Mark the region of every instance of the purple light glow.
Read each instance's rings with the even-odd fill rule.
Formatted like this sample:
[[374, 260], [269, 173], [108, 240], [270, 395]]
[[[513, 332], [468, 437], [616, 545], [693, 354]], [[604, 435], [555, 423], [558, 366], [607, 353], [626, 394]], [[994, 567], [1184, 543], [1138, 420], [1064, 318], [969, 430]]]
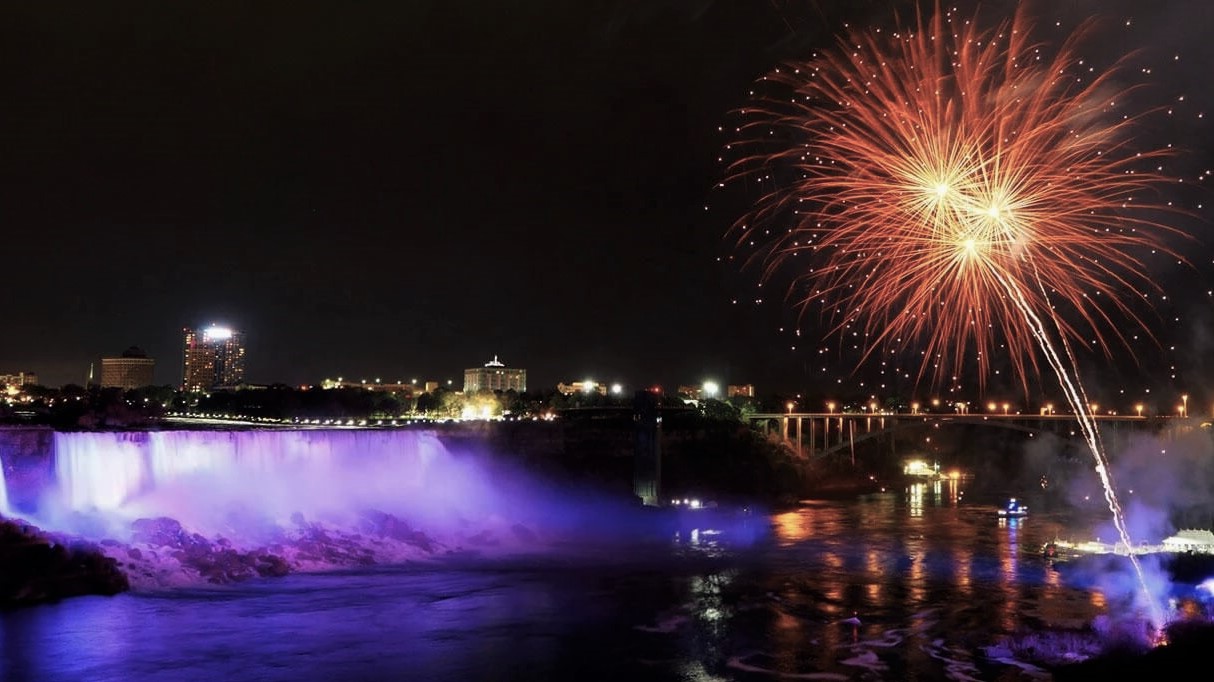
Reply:
[[0, 517], [7, 517], [11, 515], [7, 493], [7, 487], [3, 463], [0, 461]]
[[139, 577], [132, 585], [156, 588], [187, 584], [200, 578], [177, 560], [199, 562], [189, 549], [202, 547], [208, 561], [223, 550], [280, 556], [294, 571], [432, 559], [452, 553], [489, 556], [569, 552], [621, 541], [635, 548], [639, 540], [669, 541], [688, 519], [635, 506], [626, 495], [606, 495], [602, 489], [551, 480], [521, 472], [508, 456], [450, 451], [434, 432], [399, 430], [281, 430], [232, 431], [66, 432], [53, 434], [53, 475], [27, 519], [44, 530], [104, 541], [104, 550]]
[[54, 529], [74, 531], [73, 520], [80, 516], [95, 516], [118, 521], [163, 516], [174, 518], [195, 532], [207, 534], [231, 532], [232, 513], [252, 514], [274, 524], [288, 523], [292, 515], [342, 522], [349, 513], [371, 508], [440, 525], [458, 518], [483, 516], [497, 500], [483, 474], [469, 462], [453, 456], [433, 434], [416, 432], [270, 430], [262, 431], [176, 431], [141, 433], [56, 433], [54, 440], [56, 486], [44, 492], [37, 517]]

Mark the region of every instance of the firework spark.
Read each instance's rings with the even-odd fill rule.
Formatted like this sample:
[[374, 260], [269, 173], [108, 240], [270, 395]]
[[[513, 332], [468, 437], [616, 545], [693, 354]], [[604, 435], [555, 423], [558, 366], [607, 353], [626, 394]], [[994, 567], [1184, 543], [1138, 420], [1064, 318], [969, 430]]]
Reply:
[[[1168, 202], [1149, 200], [1166, 181], [1160, 163], [1172, 150], [1135, 151], [1131, 144], [1138, 117], [1116, 112], [1133, 89], [1116, 85], [1121, 65], [1091, 76], [1076, 51], [1090, 24], [1071, 35], [1050, 58], [1031, 38], [1028, 16], [1022, 4], [1011, 19], [988, 31], [939, 10], [907, 31], [854, 33], [830, 53], [776, 71], [765, 79], [792, 90], [791, 98], [761, 100], [741, 127], [743, 157], [730, 167], [732, 177], [759, 180], [770, 189], [735, 227], [740, 243], [758, 243], [767, 279], [804, 251], [819, 262], [797, 274], [792, 290], [809, 291], [799, 302], [803, 310], [818, 302], [836, 316], [834, 333], [856, 323], [864, 332], [866, 357], [879, 348], [923, 345], [922, 377], [938, 356], [952, 360], [936, 365], [935, 377], [960, 373], [972, 349], [983, 381], [1000, 340], [1027, 393], [1027, 376], [1039, 374], [1041, 356], [1054, 371], [1094, 457], [1113, 520], [1126, 547], [1132, 546], [1087, 397], [1076, 375], [1071, 344], [1090, 335], [1106, 355], [1113, 339], [1130, 348], [1118, 319], [1151, 333], [1135, 311], [1137, 300], [1157, 289], [1139, 256], [1158, 250], [1180, 259], [1165, 237], [1182, 234], [1157, 220]], [[1163, 620], [1137, 560], [1130, 555], [1157, 625]], [[789, 226], [770, 234], [784, 220]]]
[[1134, 89], [1116, 85], [1121, 65], [1093, 76], [1075, 53], [1090, 25], [1076, 32], [1050, 57], [1032, 40], [1026, 11], [990, 30], [938, 10], [905, 31], [854, 33], [830, 52], [777, 70], [763, 79], [790, 94], [762, 99], [742, 112], [741, 140], [731, 146], [742, 155], [729, 167], [730, 178], [760, 182], [766, 193], [733, 230], [740, 243], [757, 243], [766, 281], [799, 256], [815, 262], [798, 270], [792, 289], [802, 312], [819, 305], [832, 316], [832, 332], [857, 324], [864, 332], [866, 357], [880, 348], [906, 349], [917, 343], [923, 357], [920, 377], [935, 363], [934, 378], [960, 374], [967, 357], [976, 361], [982, 382], [999, 342], [1022, 383], [1039, 372], [1038, 338], [1024, 308], [1052, 317], [1062, 341], [1093, 345], [1108, 354], [1114, 342], [1129, 347], [1120, 320], [1150, 332], [1136, 311], [1141, 298], [1158, 291], [1139, 259], [1151, 250], [1176, 256], [1165, 237], [1182, 234], [1157, 221], [1161, 211], [1172, 210], [1157, 192], [1168, 180], [1158, 169], [1171, 148], [1134, 151], [1131, 134], [1140, 117], [1116, 111]]

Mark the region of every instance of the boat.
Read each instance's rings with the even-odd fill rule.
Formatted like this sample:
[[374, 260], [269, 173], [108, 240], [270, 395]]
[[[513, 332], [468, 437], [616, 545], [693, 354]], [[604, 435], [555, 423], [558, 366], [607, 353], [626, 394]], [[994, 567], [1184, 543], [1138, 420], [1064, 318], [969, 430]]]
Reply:
[[998, 509], [998, 516], [1005, 518], [1014, 518], [1028, 516], [1028, 506], [1020, 504], [1016, 497], [1012, 497], [1006, 506]]

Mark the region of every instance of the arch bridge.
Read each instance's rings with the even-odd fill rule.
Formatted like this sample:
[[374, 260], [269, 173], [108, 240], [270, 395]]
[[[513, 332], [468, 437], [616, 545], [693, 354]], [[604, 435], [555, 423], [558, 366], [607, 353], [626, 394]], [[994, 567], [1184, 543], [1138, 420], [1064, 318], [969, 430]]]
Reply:
[[[768, 434], [778, 431], [783, 439], [802, 457], [821, 457], [845, 451], [862, 442], [926, 426], [963, 425], [999, 428], [1030, 433], [1048, 432], [1063, 437], [1080, 437], [1080, 431], [1076, 414], [1002, 414], [932, 413], [841, 413], [837, 412], [815, 413], [784, 412], [780, 413], [757, 413], [747, 416], [751, 427]], [[1184, 417], [1124, 415], [1091, 415], [1103, 434], [1115, 436], [1124, 431], [1176, 434], [1176, 430], [1197, 427], [1198, 420]]]

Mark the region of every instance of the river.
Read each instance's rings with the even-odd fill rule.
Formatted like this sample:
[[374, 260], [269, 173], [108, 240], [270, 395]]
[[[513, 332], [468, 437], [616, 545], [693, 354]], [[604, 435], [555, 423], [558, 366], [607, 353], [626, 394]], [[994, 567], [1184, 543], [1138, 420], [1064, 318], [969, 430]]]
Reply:
[[997, 680], [1050, 679], [1049, 672], [1012, 655], [1007, 643], [1082, 631], [1117, 609], [1107, 592], [1088, 583], [1072, 584], [1040, 557], [1041, 544], [1074, 528], [1066, 513], [1042, 511], [1020, 519], [998, 519], [995, 500], [969, 500], [961, 482], [947, 481], [841, 501], [810, 501], [780, 513], [736, 518], [721, 532], [688, 528], [658, 542], [600, 543], [591, 537], [553, 553], [488, 560], [467, 558], [250, 581], [216, 588], [127, 593], [112, 598], [90, 597], [0, 614], [0, 679], [7, 681], [365, 680], [750, 680], [781, 679]]

